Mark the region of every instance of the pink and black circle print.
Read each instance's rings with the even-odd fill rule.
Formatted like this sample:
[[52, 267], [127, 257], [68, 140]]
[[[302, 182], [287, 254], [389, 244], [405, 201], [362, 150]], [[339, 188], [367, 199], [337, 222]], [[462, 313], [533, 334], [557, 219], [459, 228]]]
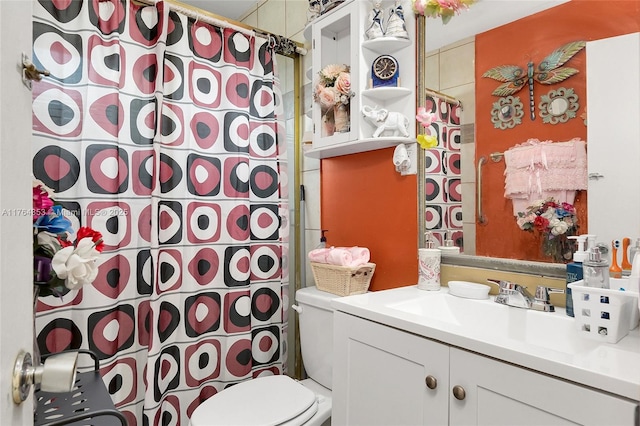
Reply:
[[33, 103], [32, 107], [33, 115], [33, 131], [51, 135], [58, 137], [77, 137], [81, 135], [82, 131], [82, 114], [84, 110], [84, 105], [81, 92], [67, 88], [62, 88], [42, 81], [37, 84], [33, 85]]
[[461, 121], [461, 114], [462, 110], [461, 105], [448, 103], [447, 105], [449, 110], [449, 123], [453, 125], [460, 125]]
[[[180, 426], [181, 424], [180, 417], [181, 419], [181, 407], [179, 398], [174, 395], [170, 395], [163, 398], [163, 400], [155, 415], [154, 421], [153, 425], [174, 426]], [[147, 425], [151, 423], [144, 423]]]
[[164, 61], [164, 71], [163, 78], [164, 82], [163, 91], [163, 95], [165, 99], [180, 100], [184, 97], [184, 63], [180, 57], [168, 54], [165, 54]]
[[252, 329], [252, 351], [253, 365], [255, 366], [273, 363], [279, 358], [280, 344], [280, 330], [278, 326], [271, 326], [264, 328]]
[[446, 202], [446, 194], [444, 188], [442, 184], [446, 181], [446, 178], [433, 178], [427, 177], [425, 180], [425, 198], [427, 202]]
[[131, 242], [132, 232], [132, 225], [131, 221], [132, 217], [131, 208], [127, 203], [114, 201], [90, 202], [86, 207], [87, 215], [87, 225], [102, 234], [104, 244], [105, 244], [104, 250], [108, 251], [113, 250], [127, 246]]
[[182, 223], [183, 217], [183, 211], [182, 204], [176, 201], [160, 201], [158, 205], [158, 240], [160, 244], [179, 244], [182, 240], [182, 231], [183, 227]]
[[[250, 180], [252, 193], [259, 198], [268, 198], [276, 193], [279, 188], [278, 171], [266, 164], [255, 166], [251, 171]], [[277, 164], [273, 165], [277, 167]]]
[[218, 272], [219, 268], [219, 258], [217, 253], [212, 248], [201, 248], [190, 261], [187, 267], [190, 274], [201, 287], [212, 283]]
[[219, 123], [215, 115], [208, 112], [199, 112], [194, 114], [191, 120], [190, 125], [191, 132], [198, 147], [205, 150], [212, 148], [218, 139], [220, 130]]
[[252, 117], [263, 118], [271, 118], [275, 117], [275, 97], [272, 82], [267, 81], [255, 80], [252, 86], [251, 93], [251, 102], [249, 111]]
[[231, 64], [250, 70], [253, 68], [253, 63], [254, 57], [252, 47], [252, 43], [248, 36], [229, 28], [224, 29], [225, 44], [224, 61]]
[[196, 196], [214, 196], [219, 194], [221, 186], [222, 171], [221, 168], [221, 162], [219, 158], [205, 156], [197, 154], [190, 154], [187, 158], [187, 190], [192, 194]]
[[227, 216], [226, 226], [228, 235], [233, 239], [237, 241], [245, 241], [249, 239], [250, 235], [249, 222], [250, 214], [248, 206], [242, 205], [238, 205], [229, 212]]
[[159, 2], [152, 6], [141, 5], [131, 1], [130, 7], [129, 34], [134, 41], [144, 46], [152, 46], [156, 45], [159, 39], [162, 29], [164, 25], [163, 20], [164, 15], [163, 10], [165, 6], [163, 2]]
[[282, 274], [281, 264], [280, 247], [276, 245], [260, 245], [258, 246], [252, 246], [251, 251], [252, 255], [251, 260], [251, 279], [257, 281], [271, 280], [280, 277]]
[[448, 170], [448, 174], [453, 175], [461, 175], [461, 156], [459, 152], [449, 152], [447, 156]]
[[448, 215], [449, 219], [449, 227], [452, 228], [461, 229], [463, 228], [462, 205], [453, 205], [448, 207], [449, 211]]
[[82, 9], [83, 3], [82, 1], [54, 0], [38, 0], [38, 2], [56, 21], [63, 23], [68, 23], [77, 17]]
[[272, 158], [278, 155], [277, 137], [275, 127], [275, 125], [271, 123], [258, 123], [252, 125], [250, 136], [250, 151], [252, 155], [263, 158]]
[[444, 170], [442, 162], [442, 158], [444, 154], [441, 149], [432, 148], [425, 150], [425, 172], [428, 174], [440, 174], [444, 173]]
[[219, 62], [221, 58], [223, 41], [222, 36], [222, 30], [219, 28], [200, 21], [196, 22], [196, 19], [188, 18], [189, 47], [196, 57], [208, 60], [212, 62]]
[[251, 320], [251, 307], [252, 303], [249, 290], [233, 292], [226, 293], [224, 297], [224, 305], [223, 328], [228, 333], [234, 333], [247, 332], [250, 330]]
[[273, 316], [279, 312], [280, 304], [280, 299], [278, 294], [277, 294], [271, 289], [267, 287], [261, 287], [253, 293], [251, 311], [253, 317], [262, 322], [269, 321]]
[[228, 372], [235, 377], [241, 378], [250, 374], [252, 366], [252, 356], [251, 351], [252, 349], [251, 340], [244, 338], [238, 340], [231, 344], [226, 354], [225, 362], [225, 366]]
[[225, 196], [235, 198], [248, 198], [249, 194], [249, 190], [250, 168], [248, 159], [237, 157], [226, 158], [224, 162], [224, 169], [225, 177], [223, 181], [224, 187], [224, 192]]
[[116, 406], [127, 404], [135, 400], [137, 393], [137, 364], [135, 358], [123, 356], [114, 362], [104, 367], [100, 368], [100, 375], [104, 382], [113, 401]]
[[245, 246], [229, 246], [225, 248], [224, 271], [224, 282], [226, 286], [231, 287], [247, 286], [250, 282], [250, 258], [249, 247]]
[[37, 336], [37, 343], [42, 355], [50, 354], [68, 350], [75, 350], [81, 347], [83, 340], [82, 334], [78, 326], [72, 320], [65, 318], [56, 318], [45, 325]]
[[182, 256], [180, 250], [170, 249], [160, 249], [158, 256], [158, 275], [156, 292], [159, 294], [179, 289], [182, 284]]
[[208, 339], [191, 345], [185, 348], [185, 380], [188, 387], [195, 388], [206, 382], [220, 377], [221, 363], [221, 344], [219, 340], [213, 339]]
[[449, 201], [454, 202], [461, 202], [461, 180], [458, 178], [451, 178], [447, 180], [447, 196]]
[[278, 214], [278, 206], [270, 204], [262, 204], [260, 205], [253, 205], [250, 207], [251, 213], [251, 221], [249, 226], [251, 233], [251, 240], [278, 240], [279, 236], [280, 222], [280, 218]]
[[167, 38], [166, 42], [167, 46], [171, 46], [176, 44], [182, 39], [184, 32], [184, 28], [182, 24], [182, 21], [177, 13], [173, 11], [169, 11], [169, 17], [167, 31]]
[[130, 122], [129, 124], [131, 141], [138, 145], [152, 145], [156, 132], [156, 120], [157, 104], [155, 98], [150, 99], [133, 99], [130, 104], [129, 111]]
[[443, 229], [443, 211], [441, 205], [427, 205], [425, 213], [425, 228], [429, 230]]
[[263, 68], [264, 74], [266, 76], [272, 73], [274, 68], [273, 57], [273, 48], [269, 47], [269, 43], [264, 42], [259, 48], [258, 53], [258, 57], [261, 64]]
[[189, 405], [186, 414], [190, 419], [192, 415], [196, 408], [209, 398], [217, 393], [217, 389], [212, 386], [204, 386], [200, 391], [198, 395]]
[[250, 84], [248, 75], [244, 73], [236, 73], [231, 75], [227, 81], [225, 93], [228, 100], [233, 106], [240, 108], [246, 108], [249, 106], [250, 100], [249, 86]]
[[[107, 258], [107, 260], [103, 261], [98, 268], [98, 274], [93, 284], [95, 289], [110, 299], [117, 300], [122, 293], [126, 288], [130, 280], [131, 268], [129, 264], [129, 260], [124, 256], [120, 254], [115, 254]], [[108, 257], [109, 253], [105, 253], [100, 257]]]
[[221, 299], [219, 294], [214, 292], [207, 292], [188, 297], [185, 301], [185, 332], [188, 337], [198, 337], [206, 333], [218, 330], [220, 326], [221, 316]]
[[88, 338], [88, 346], [91, 351], [95, 352], [100, 360], [112, 357], [117, 353], [133, 346], [135, 334], [135, 324], [136, 320], [133, 305], [124, 304], [104, 311], [97, 311], [90, 314], [87, 320], [87, 326], [89, 331]]
[[140, 302], [138, 306], [137, 319], [137, 328], [138, 344], [144, 347], [147, 347], [151, 344], [152, 340], [151, 336], [153, 331], [152, 332], [151, 324], [154, 324], [153, 319], [153, 312], [151, 309], [149, 300], [145, 300]]
[[236, 112], [227, 112], [224, 117], [224, 147], [226, 151], [230, 152], [249, 153], [249, 117], [247, 114]]
[[188, 204], [187, 209], [187, 237], [188, 241], [195, 244], [217, 242], [220, 238], [222, 227], [222, 213], [220, 205], [216, 203], [193, 202]]
[[219, 71], [209, 67], [192, 61], [189, 65], [189, 90], [190, 98], [196, 106], [213, 109], [220, 106], [222, 95], [221, 91], [223, 82], [222, 75]]
[[178, 163], [173, 158], [166, 154], [162, 153], [160, 155], [160, 163], [159, 178], [161, 193], [165, 194], [170, 192], [178, 186], [182, 180], [183, 176], [183, 171]]
[[105, 40], [95, 35], [91, 35], [88, 40], [88, 77], [91, 82], [104, 86], [123, 87], [126, 67], [126, 53], [119, 40]]
[[119, 99], [119, 94], [113, 93], [102, 97], [93, 102], [89, 108], [89, 113], [95, 124], [105, 131], [109, 135], [115, 138], [117, 138], [124, 122], [124, 111]]
[[136, 195], [145, 196], [150, 196], [155, 188], [155, 152], [152, 150], [137, 150], [132, 152], [131, 157], [131, 167], [132, 189]]
[[33, 47], [34, 57], [33, 61], [38, 69], [47, 69], [50, 73], [48, 78], [69, 84], [74, 84], [78, 83], [82, 80], [83, 74], [84, 59], [82, 37], [77, 34], [69, 34], [61, 31], [54, 27], [37, 22], [33, 22]]
[[[155, 359], [155, 364], [153, 367], [155, 380], [153, 385], [154, 387], [154, 401], [159, 402], [164, 394], [168, 391], [175, 389], [179, 386], [181, 370], [180, 355], [180, 348], [177, 346], [167, 346]], [[157, 424], [161, 423], [153, 423]]]
[[147, 205], [139, 214], [137, 223], [138, 225], [138, 236], [143, 240], [150, 243], [151, 242], [152, 220], [152, 205]]
[[125, 192], [128, 187], [129, 168], [127, 152], [125, 150], [114, 145], [100, 144], [94, 144], [87, 147], [85, 151], [85, 168], [87, 184], [87, 189], [93, 193], [98, 194], [117, 194]]
[[100, 1], [92, 0], [87, 2], [89, 11], [89, 21], [104, 35], [108, 35], [116, 32], [122, 34], [125, 28], [125, 23], [127, 15], [126, 0], [112, 0]]
[[37, 152], [34, 156], [32, 164], [34, 176], [56, 192], [62, 192], [66, 191], [75, 185], [80, 175], [80, 165], [78, 160], [74, 154], [58, 146], [49, 145], [43, 148]]
[[166, 342], [179, 327], [181, 318], [181, 313], [177, 306], [167, 301], [160, 302], [160, 308], [158, 314], [157, 325], [156, 323], [159, 340], [162, 343]]
[[154, 54], [148, 54], [146, 55], [142, 55], [136, 58], [133, 67], [133, 72], [130, 76], [139, 91], [141, 95], [151, 95], [155, 92], [158, 70], [157, 56]]
[[447, 133], [448, 149], [452, 151], [460, 151], [462, 139], [460, 127], [454, 127], [450, 128], [447, 128]]
[[150, 250], [140, 250], [136, 256], [136, 285], [138, 294], [143, 295], [151, 295], [154, 285], [154, 276], [153, 272], [154, 268], [154, 262]]

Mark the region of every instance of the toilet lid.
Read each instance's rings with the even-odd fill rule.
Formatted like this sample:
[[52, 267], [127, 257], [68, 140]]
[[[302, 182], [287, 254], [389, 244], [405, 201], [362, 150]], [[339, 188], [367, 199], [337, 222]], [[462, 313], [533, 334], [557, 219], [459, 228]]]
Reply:
[[218, 393], [204, 402], [194, 410], [190, 420], [191, 425], [224, 426], [234, 425], [253, 426], [263, 426], [280, 425], [306, 412], [315, 405], [317, 411], [316, 395], [310, 390], [286, 375], [275, 375], [262, 377], [237, 384]]

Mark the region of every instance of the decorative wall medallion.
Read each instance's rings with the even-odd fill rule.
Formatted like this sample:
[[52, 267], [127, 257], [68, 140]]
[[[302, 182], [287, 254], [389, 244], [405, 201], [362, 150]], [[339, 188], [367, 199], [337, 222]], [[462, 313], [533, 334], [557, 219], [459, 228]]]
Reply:
[[546, 57], [535, 68], [533, 62], [529, 61], [527, 65], [527, 69], [514, 65], [504, 65], [495, 67], [485, 72], [483, 76], [502, 82], [492, 93], [495, 96], [499, 96], [503, 97], [515, 94], [523, 88], [527, 82], [529, 87], [530, 107], [530, 116], [531, 120], [535, 120], [534, 84], [534, 80], [547, 85], [553, 84], [561, 82], [578, 73], [577, 69], [569, 67], [561, 67], [564, 63], [568, 61], [587, 45], [585, 41], [578, 41], [568, 43], [554, 51]]
[[524, 114], [523, 109], [523, 105], [519, 97], [507, 96], [493, 103], [493, 106], [491, 114], [491, 121], [494, 125], [494, 127], [503, 130], [514, 127], [522, 123], [522, 118]]
[[578, 100], [578, 96], [573, 89], [562, 87], [558, 89], [549, 91], [548, 94], [541, 96], [541, 101], [538, 106], [543, 122], [553, 124], [564, 123], [571, 119], [576, 117], [576, 112], [579, 108]]

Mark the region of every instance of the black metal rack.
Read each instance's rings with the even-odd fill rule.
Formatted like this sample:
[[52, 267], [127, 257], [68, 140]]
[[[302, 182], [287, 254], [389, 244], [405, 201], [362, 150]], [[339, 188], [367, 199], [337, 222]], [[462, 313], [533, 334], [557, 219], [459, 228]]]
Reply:
[[77, 374], [74, 388], [71, 392], [57, 393], [44, 392], [37, 388], [35, 392], [36, 408], [34, 415], [34, 426], [88, 425], [95, 426], [112, 426], [117, 425], [128, 426], [128, 422], [123, 414], [116, 409], [99, 373], [99, 362], [96, 354], [87, 350], [78, 350], [77, 352], [90, 355], [94, 361], [94, 370]]

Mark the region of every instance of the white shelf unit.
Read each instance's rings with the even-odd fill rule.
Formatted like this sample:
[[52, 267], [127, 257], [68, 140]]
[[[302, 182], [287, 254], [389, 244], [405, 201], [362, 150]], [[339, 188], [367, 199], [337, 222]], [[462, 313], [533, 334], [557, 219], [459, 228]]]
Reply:
[[[373, 4], [368, 0], [350, 0], [315, 20], [305, 28], [305, 35], [311, 35], [312, 51], [312, 86], [316, 85], [318, 72], [328, 64], [346, 64], [350, 66], [351, 74], [351, 89], [355, 94], [350, 103], [350, 131], [322, 137], [322, 115], [319, 105], [314, 102], [312, 114], [314, 129], [312, 149], [305, 152], [307, 156], [315, 158], [326, 158], [392, 147], [400, 143], [415, 143], [415, 96], [416, 79], [415, 62], [415, 23], [410, 0], [402, 1], [407, 31], [411, 38], [383, 37], [368, 41], [364, 34], [368, 24], [368, 15]], [[384, 108], [391, 112], [400, 112], [409, 119], [409, 138], [383, 135], [380, 139], [372, 137], [376, 127], [364, 119], [361, 111], [364, 105]], [[375, 58], [382, 54], [390, 54], [398, 60], [400, 68], [399, 87], [385, 87], [371, 88], [371, 66]], [[389, 10], [396, 3], [392, 0], [382, 0], [385, 22], [389, 15]]]

